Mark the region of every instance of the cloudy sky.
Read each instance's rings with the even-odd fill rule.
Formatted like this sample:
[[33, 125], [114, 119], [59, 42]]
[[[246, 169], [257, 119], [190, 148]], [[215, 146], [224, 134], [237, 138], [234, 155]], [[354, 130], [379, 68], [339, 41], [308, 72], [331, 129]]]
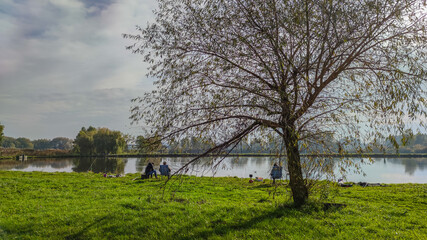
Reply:
[[142, 133], [139, 127], [130, 124], [129, 118], [130, 100], [153, 88], [152, 81], [145, 76], [146, 64], [142, 62], [142, 57], [131, 53], [124, 48], [133, 42], [122, 38], [121, 33], [135, 33], [135, 25], [144, 25], [153, 19], [153, 10], [158, 4], [153, 0], [0, 0], [0, 124], [5, 125], [4, 134], [11, 137], [26, 137], [32, 139], [63, 137], [74, 138], [83, 126], [105, 127], [131, 134], [135, 136]]

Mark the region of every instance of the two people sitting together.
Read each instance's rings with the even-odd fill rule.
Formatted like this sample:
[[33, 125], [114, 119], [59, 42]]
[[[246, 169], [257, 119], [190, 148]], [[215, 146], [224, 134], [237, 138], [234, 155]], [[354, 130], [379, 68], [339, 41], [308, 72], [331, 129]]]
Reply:
[[[149, 162], [146, 167], [145, 169], [145, 173], [146, 177], [151, 177], [154, 175], [157, 179], [157, 173], [154, 167], [153, 163]], [[164, 176], [168, 176], [169, 179], [170, 177], [171, 169], [170, 169], [166, 163], [167, 162], [163, 162], [163, 165], [161, 165], [159, 170], [161, 175]]]

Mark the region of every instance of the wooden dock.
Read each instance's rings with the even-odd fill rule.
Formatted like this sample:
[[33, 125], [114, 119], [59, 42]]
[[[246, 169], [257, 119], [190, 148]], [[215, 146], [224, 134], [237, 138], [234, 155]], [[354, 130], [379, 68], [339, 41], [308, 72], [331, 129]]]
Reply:
[[21, 161], [27, 161], [27, 156], [25, 155], [18, 155], [17, 157], [16, 155], [16, 160]]

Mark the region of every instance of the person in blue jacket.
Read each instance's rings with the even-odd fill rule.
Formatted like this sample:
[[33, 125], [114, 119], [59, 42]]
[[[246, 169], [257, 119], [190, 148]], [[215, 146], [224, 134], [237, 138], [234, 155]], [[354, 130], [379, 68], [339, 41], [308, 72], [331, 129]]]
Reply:
[[282, 167], [281, 167], [276, 163], [274, 163], [272, 170], [270, 174], [272, 179], [273, 179], [273, 184], [274, 184], [276, 179], [278, 179], [282, 178]]
[[163, 165], [161, 165], [159, 170], [161, 175], [164, 176], [168, 176], [169, 179], [170, 177], [171, 170], [168, 166], [166, 162], [163, 162]]

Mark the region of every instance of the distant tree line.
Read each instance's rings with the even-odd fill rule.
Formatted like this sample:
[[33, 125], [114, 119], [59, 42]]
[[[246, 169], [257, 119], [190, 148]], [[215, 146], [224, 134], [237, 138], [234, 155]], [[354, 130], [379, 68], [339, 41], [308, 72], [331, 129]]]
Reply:
[[16, 138], [4, 136], [1, 145], [4, 148], [13, 148], [26, 149], [45, 150], [50, 149], [71, 150], [73, 147], [73, 140], [68, 138], [62, 137], [58, 137], [51, 140], [49, 139], [43, 139], [31, 140], [27, 138], [23, 137]]
[[[427, 153], [427, 134], [419, 134], [412, 137], [413, 138], [406, 139], [401, 136], [397, 136], [395, 141], [398, 142], [393, 144], [394, 141], [390, 141], [388, 144], [390, 147], [385, 151], [387, 152], [396, 151], [391, 147], [397, 144], [399, 145], [398, 151], [401, 153]], [[378, 152], [382, 150], [376, 149], [374, 150]], [[401, 143], [405, 142], [405, 144]]]
[[136, 150], [140, 153], [163, 153], [167, 152], [167, 146], [163, 145], [159, 136], [156, 136], [151, 138], [147, 138], [141, 135], [136, 137], [135, 142], [135, 146]]
[[127, 145], [125, 137], [120, 131], [114, 131], [107, 128], [97, 128], [90, 126], [87, 129], [84, 127], [80, 130], [74, 141], [74, 151], [83, 155], [97, 155], [118, 154], [124, 152], [126, 149]]
[[[128, 150], [127, 143], [131, 141], [131, 137], [123, 134], [119, 131], [114, 131], [107, 128], [96, 128], [91, 126], [87, 129], [83, 127], [74, 140], [64, 137], [58, 137], [51, 139], [40, 139], [32, 140], [24, 137], [14, 138], [3, 135], [4, 125], [0, 125], [0, 146], [4, 148], [13, 148], [43, 150], [51, 149], [72, 150], [82, 155], [107, 154], [115, 154], [122, 153]], [[173, 142], [169, 145], [164, 145], [159, 136], [150, 138], [142, 136], [138, 136], [134, 139], [136, 151], [143, 153], [198, 154], [203, 152], [213, 146], [213, 142], [209, 139], [196, 137], [187, 137]], [[406, 139], [401, 136], [391, 136], [388, 141], [384, 144], [385, 148], [373, 148], [371, 152], [378, 153], [391, 153], [395, 152], [397, 146], [400, 153], [427, 153], [427, 134], [418, 134]], [[254, 137], [240, 143], [232, 149], [228, 149], [233, 153], [273, 153], [282, 152], [280, 139], [266, 139]], [[359, 150], [351, 145], [358, 146], [363, 145], [358, 139], [354, 138], [343, 139], [340, 141], [335, 141], [331, 138], [328, 143], [303, 143], [301, 148], [301, 153], [307, 153], [303, 148], [316, 149], [318, 153], [325, 153], [325, 145], [328, 149], [328, 153], [357, 153]], [[343, 143], [341, 142], [353, 142], [354, 144]]]
[[[168, 145], [163, 145], [159, 136], [150, 138], [142, 136], [137, 136], [135, 142], [135, 146], [136, 150], [140, 153], [158, 153], [181, 154], [198, 154], [202, 153], [214, 145], [212, 141], [206, 138], [194, 137], [186, 137], [179, 140], [174, 141]], [[260, 138], [254, 138], [247, 141], [241, 143], [234, 148], [229, 150], [233, 153], [273, 153], [278, 151], [280, 144], [280, 139], [270, 141], [266, 141]]]
[[[212, 141], [204, 138], [192, 137], [186, 137], [179, 140], [175, 141], [168, 145], [163, 145], [159, 136], [152, 138], [141, 136], [137, 136], [135, 142], [135, 149], [140, 153], [158, 153], [181, 154], [198, 154], [202, 153], [208, 149], [213, 145]], [[323, 142], [308, 142], [302, 141], [300, 153], [316, 152], [320, 154], [353, 153], [362, 153], [359, 146], [368, 145], [355, 137], [344, 138], [338, 141], [334, 140], [332, 137]], [[377, 153], [395, 153], [398, 146], [398, 153], [427, 153], [427, 134], [419, 134], [405, 140], [402, 136], [390, 136], [388, 141], [382, 144], [385, 148], [372, 148], [370, 152]], [[266, 139], [259, 137], [255, 137], [241, 142], [232, 149], [227, 149], [232, 153], [266, 153], [273, 154], [283, 151], [280, 138]]]
[[[326, 146], [328, 149], [328, 153], [394, 153], [412, 153], [416, 154], [423, 153], [427, 153], [427, 134], [419, 134], [407, 137], [404, 137], [400, 135], [396, 136], [391, 135], [383, 142], [375, 144], [382, 147], [370, 147], [365, 150], [365, 152], [362, 151], [360, 146], [374, 145], [373, 143], [369, 143], [363, 142], [357, 138], [351, 137], [345, 138], [338, 141], [333, 141], [332, 139], [327, 143], [318, 144], [314, 143], [307, 143], [310, 149], [311, 153], [313, 149], [317, 149], [320, 154]], [[303, 149], [301, 153], [306, 153]]]
[[34, 145], [34, 149], [39, 150], [52, 149], [56, 149], [71, 150], [73, 147], [73, 140], [68, 138], [62, 137], [58, 137], [51, 140], [47, 139], [40, 139], [32, 141], [33, 145]]
[[107, 128], [95, 128], [91, 126], [88, 128], [83, 127], [79, 132], [74, 140], [63, 137], [58, 137], [51, 140], [49, 139], [41, 139], [33, 140], [23, 137], [16, 138], [3, 136], [4, 125], [0, 125], [0, 146], [4, 148], [32, 149], [39, 150], [56, 149], [65, 150], [72, 150], [83, 155], [92, 155], [96, 154], [101, 155], [123, 153], [127, 148], [127, 141], [129, 141], [130, 137], [118, 131], [114, 131]]

